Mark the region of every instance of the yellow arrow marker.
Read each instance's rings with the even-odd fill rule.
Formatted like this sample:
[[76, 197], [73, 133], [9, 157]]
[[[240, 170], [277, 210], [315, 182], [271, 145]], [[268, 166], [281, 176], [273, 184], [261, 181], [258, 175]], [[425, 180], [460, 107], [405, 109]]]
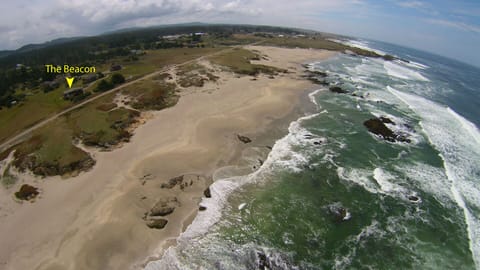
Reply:
[[67, 77], [66, 78], [67, 83], [69, 87], [70, 88], [71, 88], [74, 80], [74, 77], [71, 78]]

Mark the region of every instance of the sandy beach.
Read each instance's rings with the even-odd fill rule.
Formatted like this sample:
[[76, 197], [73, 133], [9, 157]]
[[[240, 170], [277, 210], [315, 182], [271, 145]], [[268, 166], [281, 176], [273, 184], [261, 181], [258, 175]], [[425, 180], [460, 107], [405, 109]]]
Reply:
[[[299, 107], [301, 95], [318, 87], [302, 77], [302, 63], [328, 58], [336, 53], [328, 51], [255, 46], [245, 47], [259, 52], [267, 58], [257, 62], [267, 65], [288, 69], [289, 73], [278, 75], [273, 79], [263, 74], [254, 80], [249, 76], [239, 76], [230, 72], [220, 71], [215, 74], [221, 78], [216, 82], [210, 82], [201, 87], [191, 87], [179, 93], [181, 97], [175, 106], [156, 112], [151, 112], [145, 122], [136, 129], [130, 142], [115, 150], [107, 152], [89, 149], [97, 163], [93, 169], [70, 179], [55, 177], [40, 179], [27, 174], [23, 176], [24, 182], [33, 182], [41, 189], [41, 195], [33, 202], [18, 203], [12, 199], [12, 190], [0, 190], [0, 269], [140, 269], [151, 254], [161, 254], [162, 250], [175, 243], [175, 239], [194, 219], [205, 189], [212, 183], [212, 174], [216, 168], [237, 163], [242, 149], [248, 146], [237, 138], [238, 134], [251, 138], [253, 145], [260, 136], [267, 137], [271, 145], [281, 134], [266, 136], [278, 120], [287, 118]], [[165, 217], [168, 221], [164, 229], [152, 229], [146, 226], [145, 215], [159, 199], [174, 196], [178, 204], [173, 213]], [[183, 175], [185, 186], [169, 188], [160, 187], [171, 179]]]

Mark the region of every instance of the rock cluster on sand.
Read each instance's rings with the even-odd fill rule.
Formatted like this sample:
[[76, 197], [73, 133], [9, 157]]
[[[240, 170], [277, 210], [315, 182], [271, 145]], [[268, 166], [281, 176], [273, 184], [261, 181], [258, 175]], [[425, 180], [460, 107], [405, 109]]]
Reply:
[[252, 140], [248, 137], [237, 134], [237, 138], [242, 142], [246, 144], [251, 142]]
[[151, 219], [147, 221], [147, 225], [149, 228], [158, 229], [162, 229], [167, 225], [168, 221], [165, 219], [159, 218], [161, 219]]
[[30, 200], [35, 198], [39, 193], [38, 189], [37, 188], [27, 184], [23, 184], [20, 189], [19, 191], [15, 192], [15, 195], [18, 199], [23, 200]]
[[188, 178], [186, 179], [184, 175], [180, 175], [182, 176], [179, 176], [169, 179], [167, 183], [162, 183], [160, 187], [163, 188], [171, 189], [175, 187], [175, 186], [179, 186], [181, 190], [183, 190], [187, 187], [193, 185], [193, 181], [192, 179], [188, 180]]
[[390, 119], [386, 117], [382, 117], [378, 118], [373, 118], [368, 120], [363, 123], [366, 128], [372, 133], [380, 136], [384, 139], [391, 142], [405, 142], [409, 143], [410, 139], [406, 138], [404, 135], [396, 134], [389, 128], [385, 125], [386, 123], [395, 125], [395, 123]]
[[182, 174], [181, 176], [175, 177], [170, 179], [167, 183], [163, 183], [161, 184], [161, 188], [164, 188], [171, 189], [177, 185], [182, 183], [184, 179], [184, 177]]
[[211, 198], [211, 192], [209, 187], [205, 189], [204, 192], [204, 196], [207, 198]]
[[165, 198], [162, 198], [152, 207], [150, 211], [149, 216], [165, 216], [171, 214], [175, 209], [175, 207], [179, 205], [179, 203], [176, 197], [169, 197]]
[[146, 224], [149, 228], [159, 229], [163, 229], [167, 224], [168, 220], [158, 217], [163, 217], [171, 214], [174, 212], [175, 208], [179, 206], [179, 203], [176, 197], [166, 197], [158, 200], [158, 201], [150, 210], [145, 216]]

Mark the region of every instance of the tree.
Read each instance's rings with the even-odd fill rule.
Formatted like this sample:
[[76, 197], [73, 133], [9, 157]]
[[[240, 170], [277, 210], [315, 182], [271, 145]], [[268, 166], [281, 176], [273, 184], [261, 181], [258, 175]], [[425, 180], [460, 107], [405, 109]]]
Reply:
[[97, 92], [101, 92], [106, 91], [113, 88], [114, 86], [113, 84], [104, 79], [102, 79], [97, 86], [96, 89]]
[[125, 81], [125, 79], [123, 75], [119, 73], [115, 73], [114, 75], [113, 73], [111, 80], [111, 84], [115, 85], [124, 83]]

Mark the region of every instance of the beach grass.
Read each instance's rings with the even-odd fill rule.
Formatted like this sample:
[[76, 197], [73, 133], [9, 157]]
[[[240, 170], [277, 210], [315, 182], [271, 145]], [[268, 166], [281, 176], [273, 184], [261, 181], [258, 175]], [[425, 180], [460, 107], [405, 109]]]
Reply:
[[227, 51], [214, 56], [210, 57], [210, 60], [214, 63], [218, 65], [226, 67], [232, 71], [238, 74], [249, 75], [254, 76], [258, 75], [262, 73], [270, 75], [274, 75], [281, 72], [286, 72], [286, 70], [281, 69], [274, 67], [258, 64], [252, 64], [251, 61], [254, 60], [260, 60], [260, 56], [257, 54], [249, 50], [238, 48], [234, 48], [233, 50]]

